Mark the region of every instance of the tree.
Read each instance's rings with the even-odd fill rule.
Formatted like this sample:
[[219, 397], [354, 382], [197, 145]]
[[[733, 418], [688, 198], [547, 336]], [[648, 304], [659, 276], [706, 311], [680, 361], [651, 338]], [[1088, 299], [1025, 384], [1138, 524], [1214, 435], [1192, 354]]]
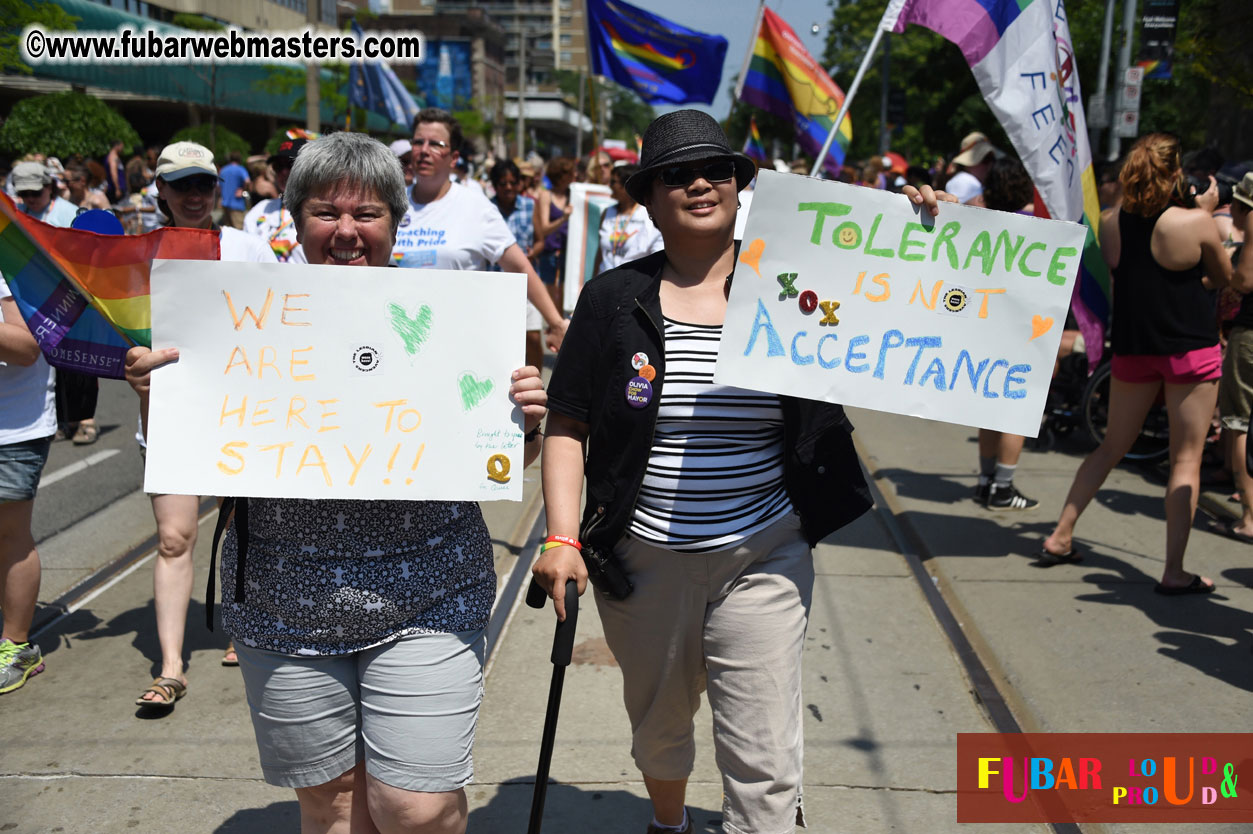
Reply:
[[23, 99], [16, 103], [0, 131], [0, 149], [15, 155], [39, 152], [64, 158], [77, 154], [90, 158], [102, 157], [107, 154], [114, 140], [121, 140], [127, 150], [142, 146], [139, 135], [124, 117], [103, 102], [78, 92], [68, 91]]
[[[635, 135], [641, 135], [656, 117], [654, 108], [640, 99], [637, 93], [609, 80], [595, 78], [593, 86], [600, 102], [604, 102], [610, 114], [605, 130], [607, 138], [622, 139], [633, 145]], [[553, 77], [567, 104], [576, 107], [579, 99], [579, 86], [586, 83], [586, 76], [569, 70], [554, 70]], [[585, 114], [590, 115], [593, 107], [588, 100], [588, 91], [584, 90], [584, 100]]]
[[203, 145], [211, 150], [219, 164], [228, 160], [232, 152], [239, 152], [243, 157], [247, 157], [251, 151], [249, 144], [243, 137], [223, 126], [217, 126], [211, 135], [210, 125], [187, 126], [170, 137], [170, 142], [188, 141]]
[[38, 24], [48, 31], [60, 31], [73, 30], [80, 18], [71, 15], [51, 2], [31, 2], [27, 0], [0, 0], [0, 20], [4, 20], [4, 29], [0, 31], [0, 73], [10, 73], [31, 74], [34, 69], [21, 58], [20, 39], [22, 30], [28, 25]]

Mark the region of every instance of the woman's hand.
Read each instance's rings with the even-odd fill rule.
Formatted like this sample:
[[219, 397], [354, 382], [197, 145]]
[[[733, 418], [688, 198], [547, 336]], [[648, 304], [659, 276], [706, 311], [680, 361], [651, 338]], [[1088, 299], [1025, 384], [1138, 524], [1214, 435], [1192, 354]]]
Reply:
[[1216, 179], [1212, 176], [1209, 176], [1209, 186], [1203, 193], [1195, 193], [1195, 187], [1192, 188], [1196, 207], [1202, 209], [1208, 213], [1212, 213], [1217, 208], [1219, 199]]
[[175, 361], [179, 358], [179, 351], [175, 348], [170, 348], [154, 351], [144, 346], [137, 346], [132, 348], [127, 352], [125, 362], [125, 376], [127, 381], [141, 398], [146, 398], [150, 389], [150, 377], [152, 370], [162, 365]]
[[533, 366], [525, 366], [513, 372], [509, 393], [512, 400], [522, 409], [524, 416], [524, 432], [529, 432], [540, 424], [547, 412], [546, 406], [547, 395], [538, 369]]
[[563, 545], [548, 550], [541, 554], [531, 570], [536, 581], [554, 601], [554, 608], [559, 621], [564, 621], [566, 616], [565, 599], [566, 582], [570, 579], [575, 579], [579, 596], [585, 592], [587, 581], [587, 572], [580, 553], [575, 547]]
[[958, 199], [953, 195], [941, 190], [937, 191], [928, 185], [923, 185], [921, 189], [915, 187], [911, 185], [905, 185], [901, 192], [915, 204], [923, 206], [933, 218], [939, 215], [938, 202], [944, 202], [958, 203]]
[[549, 349], [555, 353], [559, 351], [569, 326], [569, 320], [562, 318], [558, 324], [553, 324], [548, 326], [546, 332], [547, 334], [546, 343]]

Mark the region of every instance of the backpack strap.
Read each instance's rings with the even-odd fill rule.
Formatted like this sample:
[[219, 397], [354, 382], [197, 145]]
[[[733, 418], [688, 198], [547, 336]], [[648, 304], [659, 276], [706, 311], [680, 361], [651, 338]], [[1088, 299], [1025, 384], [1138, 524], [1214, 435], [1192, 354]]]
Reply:
[[245, 594], [245, 585], [244, 576], [248, 546], [248, 529], [247, 498], [228, 497], [223, 499], [212, 540], [206, 594], [206, 624], [210, 632], [214, 630], [215, 587], [217, 558], [222, 537], [228, 525], [234, 518], [237, 537], [237, 556], [235, 601], [243, 601]]

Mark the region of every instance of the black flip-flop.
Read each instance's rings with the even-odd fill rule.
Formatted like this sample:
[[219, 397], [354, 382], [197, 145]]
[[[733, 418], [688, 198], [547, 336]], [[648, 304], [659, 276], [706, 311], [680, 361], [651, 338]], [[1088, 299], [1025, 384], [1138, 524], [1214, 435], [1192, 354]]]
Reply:
[[1219, 530], [1224, 535], [1231, 539], [1249, 544], [1253, 544], [1253, 537], [1239, 532], [1235, 529], [1237, 521], [1227, 521], [1219, 526]]
[[1065, 554], [1058, 554], [1047, 550], [1043, 542], [1042, 542], [1036, 554], [1037, 561], [1034, 564], [1039, 567], [1051, 567], [1062, 564], [1076, 563], [1082, 561], [1082, 553], [1077, 549], [1072, 546]]
[[1162, 595], [1171, 596], [1206, 594], [1214, 592], [1216, 586], [1212, 584], [1206, 585], [1199, 575], [1194, 574], [1191, 582], [1185, 586], [1166, 586], [1158, 582], [1154, 588], [1155, 592]]

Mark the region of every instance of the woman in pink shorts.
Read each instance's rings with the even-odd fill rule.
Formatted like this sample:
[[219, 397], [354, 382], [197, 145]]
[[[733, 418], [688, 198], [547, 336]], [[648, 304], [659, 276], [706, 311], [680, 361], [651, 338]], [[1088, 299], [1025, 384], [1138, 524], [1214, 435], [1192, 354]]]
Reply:
[[1232, 271], [1211, 213], [1218, 199], [1214, 183], [1201, 195], [1184, 185], [1178, 139], [1165, 134], [1151, 134], [1140, 139], [1131, 150], [1119, 178], [1124, 196], [1122, 206], [1103, 213], [1100, 229], [1101, 250], [1113, 274], [1112, 375], [1106, 438], [1079, 468], [1054, 531], [1042, 542], [1038, 564], [1050, 566], [1083, 558], [1071, 540], [1077, 520], [1113, 468], [1130, 449], [1163, 385], [1170, 426], [1170, 472], [1165, 501], [1167, 528], [1164, 571], [1155, 591], [1167, 595], [1210, 593], [1215, 586], [1209, 579], [1183, 571], [1183, 558], [1197, 503], [1203, 446], [1214, 411], [1221, 368], [1214, 289], [1230, 284]]

